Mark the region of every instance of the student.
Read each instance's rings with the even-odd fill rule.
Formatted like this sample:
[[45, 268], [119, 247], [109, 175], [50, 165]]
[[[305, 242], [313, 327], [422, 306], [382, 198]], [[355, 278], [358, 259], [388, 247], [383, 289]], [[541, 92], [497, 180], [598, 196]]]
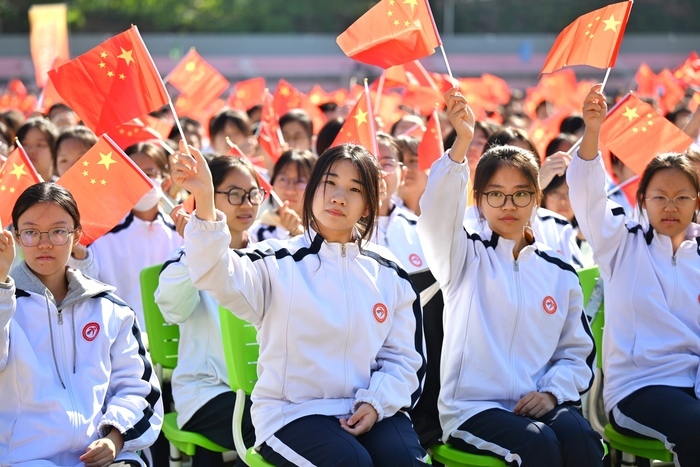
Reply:
[[593, 378], [594, 345], [583, 309], [582, 293], [576, 273], [558, 254], [535, 242], [527, 224], [540, 196], [537, 165], [532, 153], [513, 146], [497, 146], [485, 152], [477, 166], [474, 182], [475, 200], [487, 223], [482, 231], [465, 231], [460, 221], [466, 206], [465, 191], [469, 175], [465, 157], [473, 133], [474, 117], [463, 95], [454, 88], [446, 93], [447, 111], [458, 135], [450, 151], [433, 164], [426, 191], [421, 201], [423, 213], [418, 222], [418, 231], [429, 266], [441, 285], [445, 299], [444, 342], [442, 358], [439, 409], [444, 441], [467, 452], [495, 455], [514, 465], [526, 467], [583, 467], [602, 466], [604, 451], [600, 437], [582, 416], [579, 406], [580, 394], [589, 389]]
[[[0, 231], [0, 391], [3, 400], [0, 406], [0, 465], [144, 466], [136, 451], [150, 447], [161, 429], [163, 410], [158, 383], [148, 354], [141, 341], [139, 328], [134, 312], [113, 293], [113, 288], [84, 276], [80, 272], [66, 266], [73, 245], [79, 241], [81, 232], [78, 208], [72, 196], [61, 186], [45, 182], [30, 187], [20, 195], [11, 213], [15, 232]], [[15, 255], [15, 242], [25, 259], [7, 275]]]
[[159, 204], [163, 194], [162, 187], [169, 175], [169, 165], [165, 152], [160, 146], [145, 142], [128, 147], [125, 152], [156, 186], [142, 198], [120, 224], [91, 244], [88, 250], [88, 256], [83, 262], [73, 262], [89, 275], [117, 288], [117, 292], [135, 311], [142, 329], [145, 329], [140, 284], [140, 272], [144, 268], [165, 262], [173, 250], [183, 245], [183, 239], [177, 233], [170, 217], [161, 209]]
[[302, 220], [302, 213], [304, 193], [316, 159], [309, 151], [302, 151], [291, 149], [284, 152], [276, 162], [271, 177], [271, 185], [285, 206], [279, 207], [271, 196], [264, 207], [267, 211], [262, 214], [260, 221], [251, 228], [252, 241], [259, 242], [271, 238], [286, 239], [303, 233]]
[[97, 143], [98, 139], [90, 129], [84, 126], [75, 126], [66, 128], [60, 132], [56, 141], [54, 152], [55, 170], [58, 177], [60, 177], [64, 174], [93, 146]]
[[37, 173], [41, 176], [44, 181], [50, 181], [54, 180], [54, 163], [53, 152], [58, 134], [58, 130], [49, 120], [39, 117], [30, 119], [19, 128], [16, 137], [24, 148]]
[[417, 151], [420, 140], [409, 136], [397, 136], [395, 140], [401, 151], [403, 162], [407, 169], [405, 177], [399, 191], [400, 200], [407, 209], [416, 215], [420, 215], [420, 210], [419, 201], [425, 189], [427, 181], [427, 173], [418, 169], [418, 156]]
[[[178, 417], [178, 428], [199, 433], [222, 446], [235, 450], [232, 430], [232, 418], [236, 395], [230, 389], [228, 375], [222, 346], [218, 303], [208, 294], [197, 290], [191, 281], [185, 249], [179, 248], [164, 265], [159, 278], [159, 285], [154, 298], [167, 322], [179, 323], [178, 362], [172, 377], [172, 393]], [[225, 214], [231, 239], [229, 247], [237, 249], [250, 247], [250, 237], [247, 231], [254, 221], [266, 193], [259, 186], [255, 170], [250, 163], [242, 159], [228, 156], [218, 156], [209, 162], [215, 193], [214, 199], [216, 208]], [[204, 450], [198, 447], [193, 460], [193, 466], [223, 466], [222, 454]], [[243, 436], [248, 447], [254, 445], [254, 435], [248, 409], [244, 417]], [[173, 215], [180, 235], [190, 216], [177, 208]]]
[[235, 144], [249, 157], [253, 157], [257, 146], [255, 139], [251, 130], [250, 120], [245, 112], [234, 109], [224, 109], [219, 112], [210, 119], [209, 124], [209, 136], [211, 149], [219, 155], [225, 155], [229, 153], [230, 148], [227, 142], [227, 137]]
[[313, 144], [313, 123], [311, 118], [305, 110], [301, 109], [292, 109], [279, 118], [279, 124], [285, 143], [292, 149], [297, 149], [303, 151], [311, 151]]
[[608, 110], [600, 85], [594, 85], [586, 98], [583, 109], [586, 128], [578, 155], [574, 157], [567, 172], [571, 202], [581, 228], [590, 244], [605, 284], [605, 324], [603, 341], [605, 385], [603, 395], [606, 410], [614, 427], [623, 433], [635, 436], [643, 435], [661, 440], [674, 456], [675, 465], [686, 467], [700, 465], [700, 324], [698, 320], [698, 292], [700, 284], [698, 265], [700, 226], [694, 223], [700, 189], [697, 171], [685, 155], [674, 153], [659, 155], [650, 162], [643, 174], [637, 193], [641, 224], [627, 220], [621, 207], [605, 197], [605, 171], [598, 148], [600, 128]]
[[181, 153], [172, 176], [196, 197], [198, 207], [186, 228], [186, 249], [194, 285], [211, 293], [217, 302], [257, 327], [260, 347], [258, 380], [252, 395], [253, 405], [251, 413], [256, 432], [256, 445], [265, 459], [276, 465], [299, 465], [384, 466], [425, 465], [426, 456], [405, 412], [416, 403], [425, 367], [422, 351], [421, 308], [406, 272], [385, 256], [391, 254], [370, 242], [378, 209], [379, 169], [376, 158], [358, 145], [339, 145], [324, 152], [310, 177], [303, 211], [305, 234], [285, 241], [269, 240], [249, 250], [229, 250], [230, 239], [224, 214], [215, 211], [211, 179], [201, 154], [194, 150], [195, 160]]
[[46, 118], [54, 124], [59, 131], [70, 127], [76, 126], [80, 124], [80, 119], [76, 113], [67, 105], [59, 102], [51, 106], [46, 113]]

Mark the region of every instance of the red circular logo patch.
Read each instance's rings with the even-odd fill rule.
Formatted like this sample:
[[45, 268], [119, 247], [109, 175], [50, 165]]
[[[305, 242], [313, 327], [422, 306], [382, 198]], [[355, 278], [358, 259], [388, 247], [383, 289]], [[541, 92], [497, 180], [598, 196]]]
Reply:
[[553, 297], [549, 296], [546, 296], [543, 301], [542, 305], [545, 312], [549, 314], [553, 314], [557, 312], [558, 306], [556, 302]]
[[99, 324], [95, 322], [91, 322], [84, 326], [82, 331], [82, 335], [86, 341], [93, 341], [97, 336], [99, 334], [100, 328]]
[[373, 313], [376, 320], [380, 323], [382, 323], [387, 319], [388, 315], [388, 311], [385, 305], [381, 303], [377, 303], [374, 307], [373, 309]]
[[418, 267], [422, 266], [423, 262], [419, 255], [415, 254], [411, 254], [409, 257], [410, 262], [413, 266]]

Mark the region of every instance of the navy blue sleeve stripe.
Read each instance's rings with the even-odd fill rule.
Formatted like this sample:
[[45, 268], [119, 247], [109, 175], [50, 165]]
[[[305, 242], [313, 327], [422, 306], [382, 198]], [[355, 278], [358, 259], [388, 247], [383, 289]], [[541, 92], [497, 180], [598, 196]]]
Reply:
[[184, 248], [178, 255], [177, 257], [166, 261], [163, 265], [159, 273], [159, 275], [171, 264], [179, 262], [185, 254]]
[[552, 220], [556, 223], [564, 226], [569, 225], [570, 225], [570, 222], [566, 220], [567, 219], [551, 215], [540, 216], [538, 215], [542, 221], [551, 220]]
[[398, 212], [397, 217], [400, 217], [406, 220], [406, 222], [410, 225], [415, 225], [417, 224], [417, 220], [413, 219], [411, 219], [405, 215], [401, 213], [399, 213]]
[[573, 266], [559, 258], [550, 255], [544, 252], [539, 250], [535, 250], [535, 253], [546, 261], [553, 264], [566, 271], [568, 271], [578, 276], [576, 271]]
[[113, 228], [107, 233], [109, 234], [116, 233], [120, 232], [120, 231], [128, 228], [131, 224], [133, 222], [134, 216], [133, 212], [129, 212], [129, 213], [125, 219], [121, 224], [119, 224]]
[[295, 262], [299, 262], [305, 257], [310, 254], [318, 254], [324, 239], [319, 235], [316, 236], [309, 247], [301, 248], [294, 253], [291, 253], [288, 249], [284, 248], [276, 251], [272, 250], [265, 251], [257, 249], [251, 251], [247, 250], [232, 250], [241, 257], [248, 257], [252, 262], [257, 261], [273, 255], [278, 260], [288, 257], [292, 257]]
[[165, 217], [162, 212], [159, 211], [157, 214], [163, 221], [163, 223], [173, 231], [176, 231], [176, 227], [174, 223], [168, 221]]
[[594, 337], [593, 337], [585, 311], [582, 310], [581, 315], [582, 326], [583, 326], [586, 333], [589, 337], [593, 344], [593, 348], [591, 352], [586, 359], [587, 366], [591, 369], [592, 373], [588, 386], [585, 390], [579, 394], [585, 394], [592, 386], [595, 375], [593, 369], [595, 361], [597, 351]]
[[620, 215], [624, 216], [625, 214], [624, 208], [617, 206], [619, 207], [616, 207], [611, 209], [611, 213], [615, 216], [620, 216]]

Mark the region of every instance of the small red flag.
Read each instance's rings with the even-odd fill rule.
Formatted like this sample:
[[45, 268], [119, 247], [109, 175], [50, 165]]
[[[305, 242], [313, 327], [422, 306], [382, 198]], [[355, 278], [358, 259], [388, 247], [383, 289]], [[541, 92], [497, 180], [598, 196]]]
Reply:
[[645, 63], [642, 63], [635, 75], [635, 80], [637, 84], [637, 94], [643, 97], [656, 97], [656, 76], [652, 69]]
[[575, 65], [587, 65], [599, 68], [609, 68], [614, 66], [632, 5], [632, 0], [619, 3], [612, 4], [581, 16], [565, 28], [556, 39], [544, 63], [541, 73], [549, 73], [564, 67]]
[[169, 102], [165, 88], [153, 61], [136, 27], [132, 25], [130, 29], [109, 39], [86, 53], [49, 72], [49, 76], [57, 91], [66, 102], [95, 134], [101, 135], [122, 123], [160, 108]]
[[154, 117], [150, 115], [146, 114], [139, 118], [145, 125], [159, 134], [160, 138], [164, 140], [168, 138], [175, 124], [163, 119]]
[[160, 136], [156, 131], [148, 127], [138, 119], [136, 119], [120, 125], [106, 134], [123, 150], [125, 150], [130, 146], [142, 142], [152, 140], [159, 140]]
[[347, 56], [360, 62], [385, 68], [406, 63], [433, 54], [435, 48], [442, 44], [427, 0], [381, 0], [354, 23], [337, 38], [337, 43]]
[[360, 97], [352, 110], [349, 114], [331, 146], [335, 146], [346, 143], [358, 144], [364, 147], [377, 158], [379, 153], [377, 143], [374, 118], [371, 104], [366, 90]]
[[166, 81], [180, 91], [182, 95], [192, 102], [197, 102], [197, 108], [205, 108], [217, 99], [230, 85], [227, 79], [207, 62], [192, 48], [167, 77]]
[[36, 171], [26, 153], [21, 147], [16, 147], [8, 157], [0, 172], [0, 218], [6, 225], [0, 225], [0, 229], [12, 223], [11, 214], [17, 200], [24, 190], [33, 185], [42, 182], [41, 178]]
[[258, 134], [258, 143], [263, 150], [273, 161], [277, 161], [281, 155], [283, 142], [279, 128], [277, 116], [273, 107], [273, 97], [266, 88], [263, 93], [263, 104]]
[[613, 153], [626, 165], [637, 174], [641, 175], [650, 161], [659, 154], [666, 152], [683, 152], [692, 144], [692, 139], [631, 92], [610, 111], [601, 128], [600, 138], [607, 148]]
[[431, 165], [445, 153], [439, 119], [436, 107], [427, 123], [425, 132], [417, 149], [418, 161], [418, 166], [419, 170], [424, 171], [430, 169]]
[[676, 106], [685, 96], [685, 91], [682, 85], [679, 83], [670, 70], [664, 68], [656, 77], [656, 83], [660, 110], [665, 113], [672, 111]]
[[273, 107], [276, 115], [281, 116], [288, 112], [289, 110], [302, 107], [304, 98], [304, 94], [298, 90], [284, 79], [280, 79], [273, 97]]
[[254, 106], [262, 103], [262, 96], [266, 85], [264, 77], [257, 77], [251, 79], [238, 82], [234, 85], [233, 90], [230, 95], [228, 101], [228, 105], [233, 108], [237, 108], [241, 110], [246, 111]]
[[673, 72], [675, 77], [687, 86], [700, 86], [700, 58], [694, 50], [689, 55], [685, 62]]
[[145, 194], [153, 188], [153, 183], [138, 167], [108, 136], [102, 136], [95, 145], [78, 160], [57, 182], [71, 192], [76, 201], [80, 213], [83, 233], [80, 242], [84, 245], [90, 244], [117, 225]]

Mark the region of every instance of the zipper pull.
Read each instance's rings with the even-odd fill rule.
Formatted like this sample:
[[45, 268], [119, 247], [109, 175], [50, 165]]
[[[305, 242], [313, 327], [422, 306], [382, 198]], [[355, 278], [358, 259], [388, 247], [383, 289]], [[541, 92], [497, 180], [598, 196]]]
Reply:
[[343, 244], [341, 246], [341, 255], [342, 257], [346, 257], [346, 246], [347, 245]]
[[677, 262], [676, 257], [674, 254], [672, 257], [672, 265], [675, 266], [676, 266]]
[[517, 272], [519, 271], [519, 267], [518, 260], [515, 260], [514, 263], [514, 271]]
[[60, 310], [58, 310], [58, 323], [59, 325], [63, 324], [62, 311]]

